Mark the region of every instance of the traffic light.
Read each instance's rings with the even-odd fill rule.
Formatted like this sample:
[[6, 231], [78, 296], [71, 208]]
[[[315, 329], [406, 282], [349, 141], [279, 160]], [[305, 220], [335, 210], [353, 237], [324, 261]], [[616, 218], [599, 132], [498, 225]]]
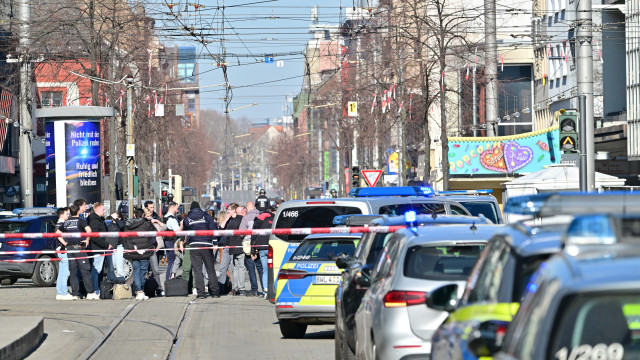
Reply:
[[360, 187], [360, 170], [358, 166], [354, 166], [353, 168], [352, 166], [352, 187]]
[[579, 151], [579, 135], [577, 126], [579, 113], [573, 110], [561, 110], [557, 112], [558, 121], [560, 129], [560, 148], [563, 153], [574, 153]]
[[167, 203], [168, 201], [168, 191], [166, 190], [162, 190], [161, 195], [162, 203]]

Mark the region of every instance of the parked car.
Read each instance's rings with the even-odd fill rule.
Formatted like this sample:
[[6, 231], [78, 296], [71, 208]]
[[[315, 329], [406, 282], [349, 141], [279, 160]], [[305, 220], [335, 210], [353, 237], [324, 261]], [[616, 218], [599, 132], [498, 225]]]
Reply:
[[[13, 284], [20, 278], [32, 279], [36, 286], [54, 286], [57, 278], [58, 268], [57, 262], [53, 261], [44, 261], [16, 263], [0, 261], [0, 277], [3, 285]], [[2, 219], [0, 221], [0, 233], [44, 233], [53, 232], [57, 221], [57, 216], [44, 215], [46, 216], [19, 216]], [[57, 243], [56, 238], [32, 239], [26, 239], [0, 239], [0, 251], [28, 251], [55, 250]], [[0, 260], [20, 260], [42, 258], [51, 258], [56, 256], [53, 254], [17, 254], [13, 255], [0, 255]]]
[[[640, 268], [640, 250], [636, 244], [615, 244], [599, 248], [592, 247], [587, 249], [574, 248], [573, 252], [566, 251], [555, 256], [546, 263], [527, 287], [526, 296], [517, 315], [505, 333], [494, 330], [501, 324], [486, 323], [481, 331], [470, 334], [469, 346], [477, 356], [489, 356], [500, 350], [494, 358], [502, 360], [511, 359], [530, 359], [534, 360], [551, 359], [640, 359], [640, 341], [637, 336], [640, 331], [640, 285], [637, 272], [629, 270]], [[504, 336], [504, 345], [499, 343]]]
[[457, 283], [461, 288], [487, 241], [501, 226], [497, 225], [471, 224], [415, 227], [397, 231], [389, 239], [370, 278], [361, 272], [360, 284], [369, 286], [355, 315], [356, 331], [356, 358], [361, 359], [401, 359], [409, 357], [413, 359], [428, 359], [431, 352], [431, 337], [436, 328], [447, 318], [448, 312], [433, 310], [425, 305], [431, 291], [446, 284]]
[[492, 190], [454, 190], [452, 191], [445, 191], [437, 192], [438, 196], [449, 200], [457, 202], [464, 206], [471, 214], [473, 216], [483, 215], [495, 224], [502, 224], [504, 223], [500, 207], [496, 198], [492, 194]]
[[307, 236], [300, 244], [287, 262], [283, 265], [278, 278], [278, 295], [275, 309], [282, 335], [286, 338], [300, 338], [304, 336], [308, 325], [333, 324], [335, 320], [335, 310], [334, 295], [342, 274], [334, 262], [338, 256], [352, 256], [360, 239], [361, 234], [319, 234]]
[[[379, 257], [392, 234], [388, 233], [366, 233], [362, 237], [352, 258], [340, 258], [336, 261], [336, 265], [343, 270], [342, 279], [335, 293], [336, 314], [335, 335], [335, 356], [337, 360], [344, 359], [353, 359], [355, 355], [356, 344], [355, 327], [355, 314], [368, 287], [361, 282], [363, 273], [370, 277], [371, 273], [378, 261]], [[333, 223], [351, 226], [388, 226], [407, 225], [407, 220], [405, 216], [342, 215], [335, 218]], [[439, 215], [435, 217], [430, 215], [417, 215], [413, 225], [419, 226], [457, 224], [483, 224], [488, 223], [486, 219], [468, 216]]]

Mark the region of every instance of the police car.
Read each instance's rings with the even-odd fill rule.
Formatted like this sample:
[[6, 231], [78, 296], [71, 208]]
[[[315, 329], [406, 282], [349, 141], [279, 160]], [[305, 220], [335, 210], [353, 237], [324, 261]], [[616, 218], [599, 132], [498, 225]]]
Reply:
[[362, 234], [320, 234], [307, 236], [299, 245], [286, 263], [282, 267], [278, 275], [276, 305], [275, 309], [282, 335], [286, 338], [300, 338], [304, 336], [308, 325], [333, 324], [335, 320], [335, 304], [334, 295], [341, 278], [341, 271], [336, 265], [335, 260], [340, 256], [352, 257]]
[[441, 191], [436, 193], [437, 196], [451, 201], [455, 201], [461, 204], [470, 212], [472, 216], [477, 216], [482, 215], [484, 216], [495, 224], [502, 224], [504, 223], [500, 207], [496, 198], [492, 195], [493, 191], [489, 189], [485, 190], [463, 190]]
[[[428, 304], [434, 308], [452, 311], [449, 318], [433, 335], [432, 359], [476, 359], [469, 347], [469, 335], [475, 332], [491, 330], [503, 334], [517, 312], [532, 276], [547, 259], [563, 250], [565, 237], [573, 238], [572, 243], [585, 243], [596, 237], [601, 242], [614, 242], [612, 227], [629, 210], [640, 210], [635, 204], [640, 200], [640, 196], [620, 193], [600, 194], [567, 193], [563, 194], [546, 194], [511, 198], [505, 207], [505, 213], [534, 217], [533, 223], [549, 223], [545, 225], [528, 226], [526, 222], [514, 223], [504, 231], [495, 235], [490, 241], [469, 278], [465, 292], [458, 306], [453, 306], [449, 299], [455, 304], [456, 287], [444, 287], [435, 291], [433, 298], [440, 298], [441, 302]], [[597, 215], [588, 214], [595, 211], [605, 211], [619, 215]], [[546, 221], [559, 216], [565, 221]]]
[[575, 359], [640, 359], [640, 284], [637, 271], [629, 271], [640, 268], [640, 250], [637, 245], [617, 244], [599, 250], [594, 248], [581, 250], [573, 255], [565, 252], [556, 256], [544, 264], [537, 276], [527, 287], [527, 295], [518, 314], [506, 333], [503, 346], [499, 342], [501, 335], [494, 332], [495, 325], [487, 325], [485, 331], [471, 334], [470, 346], [477, 355], [490, 355], [497, 350], [502, 350], [495, 355], [495, 359], [556, 359], [560, 360]]

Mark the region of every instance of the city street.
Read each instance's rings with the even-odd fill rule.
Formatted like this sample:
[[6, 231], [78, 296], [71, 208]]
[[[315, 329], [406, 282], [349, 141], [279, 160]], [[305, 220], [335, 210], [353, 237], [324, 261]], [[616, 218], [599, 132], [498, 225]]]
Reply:
[[226, 295], [218, 299], [195, 300], [195, 296], [155, 298], [144, 301], [127, 300], [71, 301], [55, 301], [55, 288], [36, 288], [30, 281], [22, 280], [13, 285], [0, 287], [0, 316], [44, 316], [45, 339], [27, 359], [167, 359], [208, 359], [212, 358], [257, 359], [333, 359], [333, 326], [311, 326], [304, 339], [282, 339], [272, 304], [262, 298]]

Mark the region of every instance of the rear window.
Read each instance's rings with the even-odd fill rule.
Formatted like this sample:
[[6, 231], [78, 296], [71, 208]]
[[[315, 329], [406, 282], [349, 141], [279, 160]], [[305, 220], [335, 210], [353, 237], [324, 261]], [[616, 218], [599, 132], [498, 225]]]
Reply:
[[359, 239], [337, 239], [335, 240], [312, 240], [304, 242], [299, 246], [291, 257], [290, 261], [335, 261], [336, 257], [342, 254], [346, 254], [350, 257], [354, 254], [356, 247], [356, 241]]
[[[275, 228], [296, 228], [319, 227], [332, 227], [334, 217], [340, 215], [362, 214], [361, 210], [357, 207], [339, 206], [308, 206], [306, 207], [293, 207], [285, 209], [281, 212], [276, 222]], [[307, 235], [302, 234], [298, 235], [275, 235], [280, 239], [291, 242], [302, 241]]]
[[443, 203], [414, 203], [398, 204], [383, 206], [379, 207], [379, 214], [384, 215], [388, 215], [392, 216], [397, 215], [403, 215], [407, 212], [412, 210], [419, 214], [445, 214], [446, 210]]
[[408, 277], [427, 280], [466, 280], [483, 248], [485, 245], [460, 245], [458, 246], [416, 246], [409, 248], [405, 258], [404, 271], [404, 275]]
[[29, 226], [28, 223], [24, 222], [4, 222], [0, 223], [0, 233], [22, 233], [27, 232]]
[[388, 241], [394, 233], [376, 233], [371, 245], [369, 253], [367, 257], [366, 264], [370, 265], [375, 264], [378, 260]]
[[461, 204], [467, 209], [472, 216], [477, 216], [480, 214], [484, 215], [487, 219], [491, 220], [495, 224], [499, 224], [500, 222], [498, 218], [494, 204], [490, 202], [468, 201], [469, 202], [461, 201], [457, 201]]

